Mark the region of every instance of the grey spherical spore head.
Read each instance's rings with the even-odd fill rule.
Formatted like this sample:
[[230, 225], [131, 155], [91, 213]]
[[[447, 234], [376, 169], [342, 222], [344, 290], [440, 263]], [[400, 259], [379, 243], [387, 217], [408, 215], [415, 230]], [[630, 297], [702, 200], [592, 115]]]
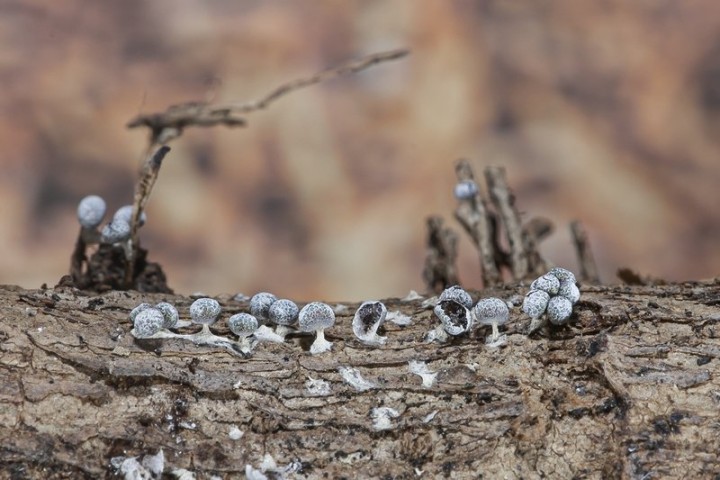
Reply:
[[562, 296], [557, 296], [550, 299], [547, 309], [547, 315], [550, 322], [556, 325], [561, 325], [566, 324], [572, 313], [572, 304], [570, 300]]
[[443, 300], [438, 303], [433, 310], [435, 314], [441, 322], [444, 330], [451, 335], [459, 335], [469, 330], [472, 325], [472, 318], [469, 309], [460, 303], [454, 300]]
[[125, 241], [130, 237], [131, 229], [129, 224], [123, 220], [116, 220], [118, 221], [113, 221], [104, 227], [101, 232], [101, 242], [107, 244], [113, 244]]
[[541, 290], [546, 292], [552, 296], [557, 294], [560, 287], [560, 280], [555, 276], [550, 274], [546, 274], [533, 281], [529, 288], [532, 290]]
[[271, 304], [268, 311], [268, 318], [270, 322], [276, 325], [290, 326], [297, 322], [297, 320], [299, 309], [296, 303], [287, 299], [280, 299]]
[[501, 325], [507, 322], [509, 318], [509, 309], [506, 302], [498, 298], [491, 297], [479, 300], [474, 309], [475, 316], [479, 323], [487, 325], [493, 324]]
[[83, 198], [79, 203], [77, 209], [77, 217], [80, 224], [83, 228], [94, 229], [102, 222], [106, 212], [106, 203], [102, 197], [95, 195], [90, 195]]
[[387, 315], [387, 308], [382, 302], [376, 301], [368, 301], [361, 304], [355, 313], [353, 318], [352, 325], [353, 331], [358, 338], [364, 339], [375, 335], [379, 326], [383, 324]]
[[190, 314], [193, 323], [210, 325], [215, 322], [221, 311], [220, 304], [215, 300], [211, 298], [200, 298], [193, 302], [190, 307]]
[[468, 309], [472, 308], [473, 302], [471, 296], [463, 289], [459, 285], [454, 285], [447, 288], [443, 291], [439, 297], [439, 302], [447, 300], [451, 300], [455, 301], [459, 303]]
[[477, 184], [472, 180], [464, 180], [456, 184], [454, 188], [454, 196], [459, 200], [465, 200], [473, 198], [477, 194], [479, 190]]
[[146, 308], [137, 314], [134, 320], [134, 336], [137, 338], [148, 338], [160, 331], [163, 327], [164, 317], [160, 310], [153, 308]]
[[574, 274], [570, 271], [566, 269], [560, 267], [556, 267], [549, 270], [548, 274], [552, 275], [559, 279], [561, 283], [565, 282], [576, 283], [576, 279]]
[[[113, 216], [113, 222], [117, 220], [122, 220], [129, 224], [130, 224], [132, 216], [133, 205], [125, 205], [117, 210]], [[139, 221], [139, 226], [142, 226], [146, 223], [147, 217], [146, 213], [143, 211], [140, 216]]]
[[272, 304], [278, 300], [276, 296], [267, 292], [261, 292], [254, 295], [250, 300], [250, 313], [260, 320], [268, 320], [269, 309]]
[[138, 305], [129, 313], [130, 320], [134, 322], [135, 319], [138, 314], [144, 310], [149, 309], [147, 308], [152, 308], [152, 305], [148, 303], [142, 303]]
[[163, 328], [168, 329], [174, 328], [177, 324], [179, 319], [179, 315], [177, 309], [171, 304], [167, 302], [161, 302], [156, 304], [154, 308], [158, 310], [163, 314], [164, 320]]
[[314, 332], [332, 327], [335, 322], [335, 315], [333, 309], [327, 304], [320, 302], [311, 302], [303, 307], [300, 311], [298, 317], [300, 330], [304, 332]]
[[228, 320], [228, 324], [231, 331], [240, 338], [244, 338], [255, 332], [259, 326], [257, 319], [253, 315], [246, 313], [239, 313], [231, 316]]
[[572, 282], [561, 282], [560, 289], [559, 287], [558, 295], [567, 298], [573, 304], [577, 303], [580, 298], [580, 291], [576, 284]]
[[547, 308], [551, 296], [547, 292], [540, 290], [531, 290], [525, 297], [522, 308], [525, 313], [533, 319], [540, 318]]

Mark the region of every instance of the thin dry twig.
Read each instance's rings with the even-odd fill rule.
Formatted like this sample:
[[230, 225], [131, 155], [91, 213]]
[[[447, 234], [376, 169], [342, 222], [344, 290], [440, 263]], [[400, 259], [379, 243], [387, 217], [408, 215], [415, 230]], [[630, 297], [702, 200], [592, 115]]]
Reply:
[[86, 253], [87, 245], [84, 238], [82, 228], [81, 228], [78, 235], [71, 259], [70, 275], [75, 285], [81, 285], [81, 283], [84, 267], [87, 264], [88, 260]]
[[423, 278], [429, 292], [434, 292], [438, 293], [450, 286], [460, 284], [456, 268], [458, 236], [450, 227], [443, 227], [443, 219], [438, 216], [432, 216], [427, 218], [428, 237], [427, 242], [428, 249], [423, 272]]
[[592, 251], [587, 234], [581, 222], [576, 220], [570, 223], [570, 227], [573, 240], [578, 258], [580, 269], [580, 277], [583, 281], [596, 284], [600, 282], [597, 266]]
[[528, 273], [533, 277], [543, 275], [548, 269], [548, 263], [540, 253], [538, 248], [541, 241], [551, 234], [554, 230], [554, 226], [550, 220], [539, 217], [535, 217], [523, 225], [522, 232], [523, 244], [528, 256]]
[[137, 236], [141, 214], [144, 210], [158, 175], [163, 160], [170, 150], [170, 147], [163, 145], [147, 157], [141, 168], [138, 181], [135, 188], [131, 221], [131, 238], [129, 252], [129, 258], [127, 258], [126, 276], [125, 281], [127, 288], [132, 288], [133, 283], [135, 259], [138, 245]]
[[[493, 246], [493, 234], [485, 202], [478, 187], [478, 191], [473, 197], [458, 200], [459, 204], [455, 211], [455, 217], [471, 237], [480, 255], [480, 260], [482, 268], [482, 280], [485, 287], [501, 283], [501, 277], [495, 261], [495, 250]], [[475, 182], [473, 170], [467, 160], [461, 158], [456, 165], [456, 174], [459, 182], [468, 181]]]
[[501, 167], [487, 167], [484, 171], [490, 197], [504, 225], [510, 248], [510, 262], [514, 280], [524, 279], [528, 274], [528, 255], [523, 240], [522, 229], [518, 211], [515, 207], [515, 198], [508, 186], [506, 180], [505, 169]]
[[245, 103], [208, 104], [203, 102], [195, 102], [173, 105], [163, 112], [139, 115], [128, 123], [127, 128], [146, 127], [150, 129], [150, 146], [165, 144], [181, 135], [185, 127], [192, 126], [206, 127], [220, 125], [232, 127], [245, 126], [247, 122], [244, 116], [253, 112], [267, 108], [270, 104], [285, 95], [299, 89], [314, 85], [333, 78], [359, 72], [377, 64], [402, 58], [409, 54], [409, 50], [401, 49], [372, 54], [320, 72], [309, 77], [299, 79], [282, 84], [257, 100]]

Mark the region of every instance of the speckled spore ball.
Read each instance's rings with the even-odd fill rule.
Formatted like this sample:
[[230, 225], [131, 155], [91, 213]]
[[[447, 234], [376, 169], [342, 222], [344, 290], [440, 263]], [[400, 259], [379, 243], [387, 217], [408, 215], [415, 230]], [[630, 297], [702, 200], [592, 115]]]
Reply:
[[130, 320], [134, 322], [137, 315], [141, 312], [147, 309], [153, 307], [148, 303], [142, 303], [138, 305], [129, 313]]
[[561, 325], [566, 324], [572, 313], [572, 304], [570, 300], [561, 296], [557, 296], [550, 299], [547, 308], [547, 315], [550, 322], [555, 325]]
[[468, 309], [472, 308], [473, 302], [471, 296], [463, 289], [459, 285], [455, 285], [445, 289], [439, 297], [439, 302], [450, 300], [454, 301], [462, 305]]
[[163, 328], [168, 329], [174, 328], [177, 324], [179, 319], [179, 315], [177, 309], [171, 304], [167, 302], [161, 302], [156, 304], [154, 308], [160, 311], [163, 315], [164, 319]]
[[192, 303], [190, 307], [190, 314], [193, 323], [200, 324], [209, 325], [215, 322], [221, 311], [220, 305], [216, 300], [209, 298], [200, 298]]
[[239, 313], [231, 316], [228, 320], [228, 324], [231, 331], [240, 338], [244, 338], [255, 332], [258, 328], [258, 321], [253, 315], [246, 313]]
[[472, 180], [464, 180], [456, 184], [454, 188], [454, 196], [459, 200], [465, 200], [473, 198], [477, 194], [479, 190], [477, 184]]
[[164, 317], [161, 311], [154, 308], [147, 308], [137, 314], [134, 320], [134, 336], [137, 338], [148, 338], [159, 332], [163, 327]]
[[[133, 205], [125, 205], [117, 210], [113, 216], [112, 221], [120, 220], [124, 221], [129, 224], [132, 218]], [[140, 216], [138, 222], [138, 226], [142, 226], [146, 223], [147, 217], [146, 213], [143, 211]]]
[[540, 290], [531, 290], [525, 297], [522, 308], [525, 313], [530, 317], [534, 319], [540, 318], [546, 310], [551, 296], [547, 292]]
[[541, 290], [546, 292], [552, 296], [558, 294], [559, 289], [561, 284], [560, 280], [555, 276], [550, 274], [546, 274], [533, 281], [530, 287], [531, 290]]
[[576, 279], [574, 274], [570, 271], [566, 269], [559, 267], [554, 267], [547, 273], [554, 276], [562, 283], [566, 283], [567, 282], [572, 283], [576, 283]]
[[490, 325], [494, 323], [498, 325], [506, 323], [509, 318], [509, 309], [506, 302], [498, 298], [493, 298], [480, 299], [474, 308], [474, 312], [477, 319], [481, 324]]
[[271, 304], [268, 310], [268, 317], [271, 323], [278, 325], [289, 326], [297, 322], [299, 310], [298, 306], [293, 301], [285, 299], [280, 299]]
[[250, 313], [259, 320], [268, 320], [270, 306], [278, 300], [276, 296], [267, 292], [261, 292], [254, 295], [250, 300]]
[[122, 242], [126, 240], [130, 237], [131, 231], [130, 224], [122, 220], [117, 220], [106, 225], [101, 232], [101, 239], [103, 243], [112, 244]]
[[83, 198], [78, 204], [77, 213], [78, 221], [83, 228], [92, 229], [96, 228], [102, 221], [106, 212], [106, 203], [102, 197], [95, 195], [90, 195]]
[[579, 289], [575, 283], [567, 282], [563, 282], [559, 288], [558, 295], [566, 298], [573, 304], [577, 303], [580, 298], [580, 293]]

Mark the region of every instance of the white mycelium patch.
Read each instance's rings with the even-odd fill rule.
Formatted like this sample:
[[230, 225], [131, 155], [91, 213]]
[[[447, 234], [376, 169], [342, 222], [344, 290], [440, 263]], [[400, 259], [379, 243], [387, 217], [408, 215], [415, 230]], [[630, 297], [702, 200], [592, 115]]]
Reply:
[[373, 421], [373, 429], [377, 431], [392, 429], [394, 427], [392, 419], [400, 417], [399, 411], [389, 407], [379, 407], [371, 409], [371, 417]]
[[413, 360], [409, 362], [409, 368], [410, 372], [419, 376], [422, 378], [422, 385], [427, 388], [432, 387], [435, 381], [438, 372], [431, 372], [428, 368], [425, 362]]
[[376, 388], [375, 384], [363, 378], [358, 369], [350, 367], [339, 367], [338, 370], [344, 381], [350, 385], [354, 388], [359, 391], [364, 391]]

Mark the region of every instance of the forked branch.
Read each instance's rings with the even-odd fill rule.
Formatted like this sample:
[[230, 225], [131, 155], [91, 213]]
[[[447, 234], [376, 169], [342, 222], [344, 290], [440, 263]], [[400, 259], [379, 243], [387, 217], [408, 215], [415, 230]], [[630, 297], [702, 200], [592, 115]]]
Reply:
[[150, 150], [156, 145], [165, 144], [182, 135], [184, 129], [189, 126], [209, 127], [219, 125], [231, 127], [247, 126], [246, 115], [266, 108], [275, 101], [291, 92], [341, 76], [356, 73], [381, 63], [402, 58], [409, 54], [409, 50], [399, 49], [369, 55], [320, 72], [305, 78], [300, 78], [280, 85], [259, 99], [244, 103], [234, 102], [219, 104], [211, 104], [203, 102], [191, 102], [173, 105], [162, 112], [138, 115], [127, 124], [127, 128], [147, 127], [150, 131]]

